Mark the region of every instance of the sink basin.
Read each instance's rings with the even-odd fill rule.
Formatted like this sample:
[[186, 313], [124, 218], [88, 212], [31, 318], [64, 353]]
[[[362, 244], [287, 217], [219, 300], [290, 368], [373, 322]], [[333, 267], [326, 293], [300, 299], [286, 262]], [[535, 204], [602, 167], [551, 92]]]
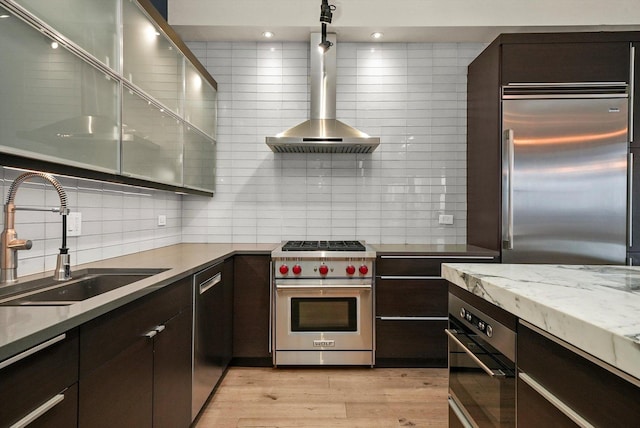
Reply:
[[88, 299], [159, 273], [167, 269], [144, 269], [138, 270], [116, 269], [87, 269], [82, 271], [74, 272], [72, 281], [58, 282], [51, 279], [39, 280], [28, 283], [21, 284], [22, 292], [6, 297], [0, 297], [0, 306], [45, 305], [68, 305], [80, 301]]

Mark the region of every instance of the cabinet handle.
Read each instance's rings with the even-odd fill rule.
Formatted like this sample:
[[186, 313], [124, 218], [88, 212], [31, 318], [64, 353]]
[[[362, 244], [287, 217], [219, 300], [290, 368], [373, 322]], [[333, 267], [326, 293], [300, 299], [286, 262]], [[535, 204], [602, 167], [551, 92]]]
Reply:
[[166, 326], [164, 325], [160, 325], [155, 328], [155, 330], [158, 334], [159, 333], [165, 330]]
[[1, 362], [0, 365], [0, 370], [27, 357], [36, 353], [48, 347], [65, 339], [66, 337], [66, 333], [62, 334], [42, 343], [27, 350], [8, 359]]
[[578, 413], [547, 389], [525, 373], [519, 373], [519, 378], [547, 400], [552, 405], [575, 423], [581, 427], [588, 428], [595, 427], [582, 417]]
[[384, 280], [440, 280], [445, 279], [441, 276], [384, 276], [384, 275], [379, 277], [379, 279]]
[[[274, 281], [273, 274], [274, 272], [273, 261], [270, 261], [269, 270], [270, 277], [269, 282], [269, 316], [268, 339], [268, 353], [271, 354], [273, 346], [273, 333], [272, 331], [274, 323], [273, 317], [275, 316], [273, 306], [274, 308], [274, 295], [273, 297]], [[275, 363], [275, 355], [274, 357], [274, 365]]]
[[144, 336], [150, 339], [155, 337], [158, 333], [159, 332], [155, 329], [153, 329], [144, 334]]
[[14, 424], [9, 427], [11, 428], [22, 428], [27, 426], [33, 422], [63, 401], [65, 397], [63, 393], [61, 393], [51, 398], [27, 415], [18, 421]]
[[199, 293], [202, 294], [204, 293], [214, 286], [222, 281], [222, 273], [218, 272], [215, 276], [200, 284], [199, 289]]
[[490, 376], [496, 378], [505, 378], [506, 374], [500, 370], [493, 370], [486, 365], [470, 350], [448, 329], [444, 329], [445, 333], [467, 354], [482, 370]]
[[503, 176], [505, 177], [503, 183], [503, 196], [506, 201], [506, 217], [503, 221], [503, 249], [513, 250], [513, 189], [512, 185], [514, 168], [514, 133], [513, 129], [506, 129], [503, 134], [504, 138], [503, 147]]

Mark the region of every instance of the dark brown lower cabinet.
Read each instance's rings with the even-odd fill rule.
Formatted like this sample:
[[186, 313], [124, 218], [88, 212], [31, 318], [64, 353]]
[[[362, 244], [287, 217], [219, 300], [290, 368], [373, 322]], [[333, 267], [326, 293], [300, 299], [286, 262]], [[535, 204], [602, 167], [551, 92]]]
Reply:
[[535, 327], [521, 322], [518, 327], [517, 350], [518, 379], [517, 394], [517, 424], [518, 428], [537, 427], [567, 427], [578, 426], [572, 419], [583, 420], [594, 426], [601, 427], [626, 427], [637, 426], [640, 419], [640, 382], [591, 356], [585, 355], [559, 339], [540, 331]]
[[447, 367], [447, 340], [444, 330], [447, 326], [447, 321], [427, 321], [406, 319], [400, 320], [392, 320], [376, 319], [376, 367]]
[[79, 426], [92, 428], [109, 427], [150, 427], [154, 426], [189, 427], [191, 420], [191, 340], [192, 277], [187, 277], [173, 284], [80, 326]]
[[[10, 426], [36, 413], [41, 414], [28, 426], [33, 427], [77, 427], [77, 391], [78, 369], [78, 333], [76, 329], [47, 341], [27, 351], [0, 362], [0, 427]], [[45, 412], [35, 412], [41, 405]]]
[[185, 310], [170, 320], [165, 324], [166, 328], [154, 338], [153, 419], [153, 428], [176, 428], [189, 426], [191, 419], [191, 389], [192, 385], [191, 358], [191, 336], [192, 314], [191, 310]]
[[270, 317], [271, 312], [270, 289], [270, 255], [235, 255], [234, 260], [233, 320], [233, 364], [249, 366], [272, 366], [270, 338]]

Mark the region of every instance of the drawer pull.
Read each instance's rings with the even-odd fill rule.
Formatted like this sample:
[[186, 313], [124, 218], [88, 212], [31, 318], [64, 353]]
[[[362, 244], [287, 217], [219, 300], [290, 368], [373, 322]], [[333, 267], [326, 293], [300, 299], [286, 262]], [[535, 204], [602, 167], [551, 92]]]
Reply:
[[464, 428], [473, 428], [473, 427], [464, 414], [456, 402], [450, 397], [449, 396], [448, 401], [449, 406], [456, 416]]
[[158, 333], [159, 332], [155, 329], [153, 329], [144, 334], [144, 336], [150, 339], [155, 337]]
[[495, 258], [492, 256], [464, 256], [442, 255], [435, 255], [431, 256], [425, 255], [403, 256], [399, 255], [381, 255], [380, 257], [383, 259], [404, 259], [408, 260], [415, 259], [456, 259], [467, 260], [471, 259], [486, 260], [491, 260]]
[[445, 279], [441, 276], [380, 276], [379, 279], [384, 280], [442, 280]]
[[14, 424], [9, 427], [11, 428], [22, 428], [27, 426], [45, 414], [64, 400], [64, 394], [61, 393], [53, 397], [44, 403], [27, 415]]
[[574, 410], [547, 389], [525, 373], [519, 373], [519, 378], [547, 400], [552, 405], [575, 423], [581, 427], [588, 428], [595, 427], [587, 421]]
[[214, 286], [222, 281], [222, 273], [218, 272], [215, 276], [200, 284], [199, 289], [199, 293], [202, 294], [204, 293]]
[[383, 321], [448, 321], [448, 316], [440, 316], [442, 317], [435, 316], [431, 317], [411, 316], [404, 317], [400, 316], [382, 316], [377, 318]]
[[62, 334], [42, 343], [27, 350], [8, 359], [1, 362], [0, 365], [0, 370], [27, 357], [36, 353], [48, 347], [65, 339], [66, 337], [66, 333]]

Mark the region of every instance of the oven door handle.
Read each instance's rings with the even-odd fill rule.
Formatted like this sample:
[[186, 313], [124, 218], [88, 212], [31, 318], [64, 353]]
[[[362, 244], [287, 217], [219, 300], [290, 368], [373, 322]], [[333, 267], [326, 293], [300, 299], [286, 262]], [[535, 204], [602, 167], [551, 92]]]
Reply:
[[369, 285], [345, 285], [333, 286], [329, 285], [313, 286], [287, 285], [282, 285], [276, 284], [276, 290], [301, 290], [314, 291], [320, 289], [338, 290], [343, 289], [348, 289], [352, 290], [356, 289], [365, 290], [371, 290], [373, 286]]
[[444, 329], [445, 333], [460, 347], [461, 347], [478, 366], [490, 376], [496, 378], [506, 378], [506, 374], [500, 370], [494, 370], [490, 368], [485, 364], [469, 349], [457, 338], [455, 334], [448, 329]]

